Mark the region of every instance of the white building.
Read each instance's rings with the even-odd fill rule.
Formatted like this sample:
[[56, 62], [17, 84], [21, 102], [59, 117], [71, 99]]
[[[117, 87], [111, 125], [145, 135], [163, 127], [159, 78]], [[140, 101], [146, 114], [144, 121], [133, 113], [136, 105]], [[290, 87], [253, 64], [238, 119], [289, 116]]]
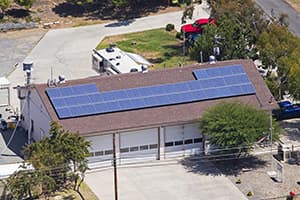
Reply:
[[106, 74], [110, 75], [117, 74], [133, 72], [142, 72], [140, 71], [146, 72], [151, 63], [141, 56], [133, 53], [125, 52], [116, 47], [110, 47], [105, 49], [97, 50], [94, 49], [92, 55], [92, 68], [101, 74]]
[[8, 79], [4, 77], [0, 77], [0, 106], [6, 106], [10, 105], [10, 83]]
[[[90, 150], [94, 156], [90, 158], [91, 161], [108, 160], [112, 159], [113, 142], [116, 146], [117, 157], [122, 163], [133, 159], [162, 159], [174, 156], [182, 156], [203, 153], [204, 139], [197, 126], [197, 121], [207, 108], [223, 101], [241, 101], [264, 110], [269, 110], [277, 108], [277, 104], [269, 104], [269, 100], [272, 95], [251, 60], [234, 60], [211, 64], [186, 66], [182, 68], [173, 68], [149, 71], [148, 73], [130, 73], [111, 76], [100, 76], [68, 81], [55, 87], [49, 88], [47, 84], [35, 84], [32, 90], [30, 99], [31, 132], [33, 140], [39, 140], [48, 135], [51, 120], [56, 121], [63, 126], [65, 130], [79, 133], [92, 142]], [[28, 112], [25, 106], [22, 113], [22, 123], [26, 129], [29, 123]], [[199, 77], [194, 71], [199, 70]], [[207, 95], [203, 98], [199, 96], [201, 94]], [[116, 139], [113, 141], [113, 133]], [[201, 77], [204, 72], [205, 78]]]

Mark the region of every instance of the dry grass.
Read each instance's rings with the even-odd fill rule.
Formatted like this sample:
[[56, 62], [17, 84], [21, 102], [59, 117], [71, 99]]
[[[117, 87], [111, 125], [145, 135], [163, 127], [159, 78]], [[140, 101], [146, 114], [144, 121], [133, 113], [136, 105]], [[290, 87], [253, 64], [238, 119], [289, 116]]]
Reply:
[[58, 192], [49, 199], [52, 200], [99, 200], [96, 196], [87, 185], [83, 182], [81, 185], [80, 189], [80, 193], [81, 193], [83, 198], [81, 198], [79, 194], [75, 191], [71, 189], [60, 192]]

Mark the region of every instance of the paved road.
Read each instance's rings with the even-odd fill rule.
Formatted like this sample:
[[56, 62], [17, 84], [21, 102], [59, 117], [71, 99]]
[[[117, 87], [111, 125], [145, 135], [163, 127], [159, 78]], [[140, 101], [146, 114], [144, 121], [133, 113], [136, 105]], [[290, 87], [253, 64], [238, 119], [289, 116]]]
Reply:
[[299, 13], [295, 10], [288, 4], [284, 1], [286, 0], [256, 0], [256, 2], [270, 17], [271, 15], [272, 8], [273, 10], [275, 15], [277, 16], [281, 13], [284, 13], [288, 15], [289, 19], [289, 27], [290, 31], [291, 31], [299, 37], [300, 37], [300, 13]]
[[[146, 30], [163, 27], [169, 23], [173, 23], [178, 28], [180, 25], [182, 15], [182, 11], [175, 12], [135, 19], [130, 21], [118, 22], [113, 22], [109, 24], [104, 24], [81, 27], [73, 28], [50, 30], [46, 34], [31, 52], [26, 59], [34, 62], [33, 82], [38, 83], [46, 83], [50, 77], [51, 67], [53, 70], [53, 76], [64, 75], [67, 81], [69, 79], [76, 79], [96, 75], [98, 74], [91, 69], [91, 55], [92, 49], [96, 47], [99, 42], [106, 36]], [[21, 85], [24, 83], [24, 73], [21, 68], [17, 68], [8, 78], [12, 82], [12, 86]], [[206, 5], [196, 6], [194, 18], [203, 17], [208, 17], [207, 7]], [[17, 107], [18, 103], [15, 92], [12, 92], [12, 106]]]
[[[197, 168], [198, 172], [190, 172], [182, 165], [178, 163], [174, 163], [165, 165], [139, 166], [128, 168], [118, 168], [118, 191], [120, 200], [156, 200], [160, 199], [185, 200], [213, 199], [214, 200], [245, 200], [247, 199], [228, 178], [222, 175], [216, 175], [214, 166], [206, 163]], [[97, 196], [102, 200], [114, 200], [113, 179], [113, 170], [109, 169], [109, 170], [95, 172], [86, 175], [85, 181]]]
[[46, 32], [47, 31], [33, 29], [35, 30], [26, 30], [18, 32], [16, 32], [0, 33], [0, 45], [1, 49], [0, 54], [0, 77], [3, 76], [7, 76], [14, 70], [14, 66], [18, 63], [22, 62]]

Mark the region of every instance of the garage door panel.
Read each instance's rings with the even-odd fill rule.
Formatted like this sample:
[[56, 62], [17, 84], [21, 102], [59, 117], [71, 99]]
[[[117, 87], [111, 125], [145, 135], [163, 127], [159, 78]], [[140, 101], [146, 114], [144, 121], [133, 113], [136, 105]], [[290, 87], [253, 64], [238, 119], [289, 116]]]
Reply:
[[167, 142], [172, 141], [183, 140], [183, 130], [184, 132], [183, 126], [171, 126], [169, 127], [165, 127], [165, 141]]
[[158, 136], [157, 130], [156, 128], [154, 129], [149, 129], [138, 131], [129, 132], [121, 133], [120, 136], [120, 147], [129, 147], [136, 146], [153, 144], [157, 144], [158, 138], [157, 140]]
[[90, 141], [91, 141], [91, 149], [94, 150], [108, 150], [112, 149], [113, 145], [112, 144], [112, 135], [105, 135], [101, 136], [97, 136], [85, 138]]
[[176, 126], [168, 127], [166, 127], [165, 134], [166, 138], [165, 143], [165, 149], [166, 157], [170, 157], [185, 156], [189, 155], [198, 154], [201, 152], [202, 148], [202, 136], [199, 131], [196, 124], [192, 123], [194, 124], [188, 124]]
[[187, 124], [185, 125], [184, 126], [184, 138], [187, 139], [199, 138], [200, 136], [202, 139], [202, 135], [199, 130], [197, 126], [197, 124]]

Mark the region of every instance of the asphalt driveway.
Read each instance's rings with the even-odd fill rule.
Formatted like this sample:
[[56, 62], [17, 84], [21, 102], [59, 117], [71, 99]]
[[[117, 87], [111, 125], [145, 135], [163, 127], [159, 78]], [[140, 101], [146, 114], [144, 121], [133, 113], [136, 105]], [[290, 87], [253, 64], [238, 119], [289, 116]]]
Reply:
[[[184, 200], [204, 200], [208, 199], [219, 200], [242, 200], [247, 199], [237, 188], [231, 181], [222, 175], [214, 176], [205, 174], [214, 174], [212, 173], [199, 173], [189, 172], [182, 164], [176, 163], [172, 163], [162, 164], [159, 162], [153, 165], [143, 166], [138, 166], [118, 169], [118, 184], [119, 200], [157, 200], [161, 199]], [[108, 169], [102, 171], [94, 172], [87, 174], [85, 181], [98, 197], [102, 200], [114, 200], [113, 179], [113, 169]], [[209, 170], [215, 170], [213, 166], [205, 162], [202, 167]]]

